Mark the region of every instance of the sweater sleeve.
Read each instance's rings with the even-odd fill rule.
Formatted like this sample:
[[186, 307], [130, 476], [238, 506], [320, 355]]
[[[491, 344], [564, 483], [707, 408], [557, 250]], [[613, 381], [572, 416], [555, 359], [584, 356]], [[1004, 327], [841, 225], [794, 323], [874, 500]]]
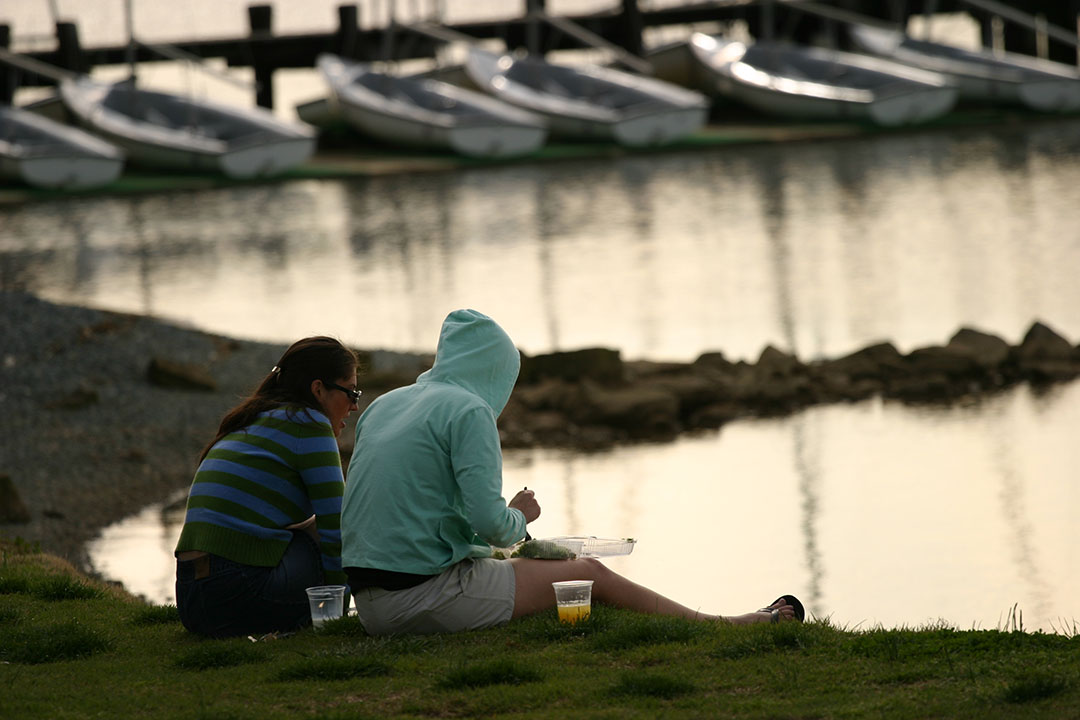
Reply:
[[315, 514], [325, 579], [328, 583], [346, 584], [346, 576], [342, 569], [340, 520], [344, 483], [339, 450], [335, 436], [327, 423], [320, 422], [315, 425], [323, 430], [300, 439], [296, 451], [299, 474]]
[[502, 458], [500, 442], [494, 413], [488, 407], [472, 407], [454, 421], [451, 431], [451, 461], [455, 478], [463, 501], [465, 514], [475, 533], [487, 543], [500, 547], [506, 547], [524, 537], [526, 523], [522, 512], [508, 507], [502, 495]]

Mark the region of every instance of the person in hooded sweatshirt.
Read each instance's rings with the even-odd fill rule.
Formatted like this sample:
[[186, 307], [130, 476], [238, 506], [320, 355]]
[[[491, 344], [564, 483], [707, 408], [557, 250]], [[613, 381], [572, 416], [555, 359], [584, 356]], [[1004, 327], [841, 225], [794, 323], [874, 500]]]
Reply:
[[508, 547], [526, 536], [526, 524], [540, 516], [540, 507], [532, 491], [522, 490], [507, 503], [502, 494], [502, 454], [496, 419], [506, 405], [519, 373], [520, 355], [510, 338], [493, 319], [472, 309], [451, 311], [443, 323], [433, 366], [411, 385], [391, 391], [373, 401], [358, 420], [341, 513], [342, 560], [360, 620], [370, 635], [452, 632], [497, 626], [517, 617], [555, 608], [552, 581], [592, 579], [594, 601], [651, 613], [743, 623], [802, 617], [802, 607], [792, 596], [784, 596], [760, 611], [727, 617], [696, 612], [615, 573], [595, 559], [549, 560], [519, 558], [492, 560], [492, 547]]

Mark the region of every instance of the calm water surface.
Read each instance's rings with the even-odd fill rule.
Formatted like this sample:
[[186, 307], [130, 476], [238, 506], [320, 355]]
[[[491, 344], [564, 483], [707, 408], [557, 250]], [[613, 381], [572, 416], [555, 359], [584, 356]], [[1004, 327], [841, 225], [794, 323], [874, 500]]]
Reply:
[[[1076, 342], [1080, 337], [1080, 121], [1063, 120], [1002, 129], [910, 134], [851, 141], [748, 147], [355, 181], [305, 181], [235, 189], [41, 203], [0, 210], [0, 286], [26, 288], [51, 300], [157, 315], [228, 335], [285, 342], [307, 334], [330, 333], [360, 347], [432, 351], [441, 319], [454, 307], [471, 306], [495, 315], [527, 353], [610, 345], [630, 358], [690, 360], [708, 349], [751, 360], [769, 343], [807, 359], [835, 356], [884, 339], [904, 350], [943, 342], [962, 325], [975, 326], [1017, 343], [1036, 318]], [[785, 419], [734, 423], [715, 434], [589, 455], [546, 451], [510, 452], [505, 477], [508, 495], [524, 484], [536, 489], [545, 508], [534, 535], [578, 533], [639, 538], [635, 554], [611, 562], [618, 570], [702, 610], [734, 612], [758, 606], [783, 592], [796, 592], [818, 613], [846, 626], [919, 624], [940, 618], [961, 627], [997, 627], [1015, 604], [1029, 627], [1053, 629], [1080, 617], [1076, 509], [1080, 391], [1075, 383], [1040, 396], [1023, 387], [968, 407], [928, 410], [877, 402], [816, 408]], [[154, 509], [108, 530], [93, 551], [98, 568], [159, 602], [172, 601], [170, 553], [178, 526]]]
[[283, 341], [321, 331], [361, 346], [430, 351], [447, 310], [468, 305], [495, 315], [527, 353], [601, 345], [621, 349], [627, 358], [690, 359], [708, 349], [751, 360], [769, 343], [807, 359], [847, 353], [874, 341], [890, 340], [903, 350], [943, 342], [962, 325], [976, 326], [1017, 343], [1036, 318], [1076, 341], [1080, 336], [1080, 201], [1080, 120], [1007, 130], [901, 136], [812, 144], [727, 148], [696, 154], [671, 154], [351, 181], [316, 181], [178, 194], [37, 204], [4, 210], [0, 235], [0, 283], [32, 289], [48, 299], [158, 315], [229, 335]]

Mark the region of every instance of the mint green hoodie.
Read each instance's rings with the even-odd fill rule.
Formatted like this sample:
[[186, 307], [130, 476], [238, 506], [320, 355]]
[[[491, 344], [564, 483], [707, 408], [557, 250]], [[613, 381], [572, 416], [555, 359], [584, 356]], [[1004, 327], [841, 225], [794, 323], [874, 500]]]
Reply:
[[505, 547], [525, 536], [525, 518], [519, 510], [509, 509], [502, 495], [502, 457], [496, 418], [506, 405], [519, 373], [520, 355], [509, 337], [491, 318], [473, 310], [455, 310], [443, 322], [433, 368], [419, 376], [413, 385], [396, 389], [376, 399], [357, 421], [355, 446], [348, 470], [342, 512], [342, 562], [345, 567], [371, 568], [416, 574], [438, 574], [466, 557], [490, 557], [491, 545]]

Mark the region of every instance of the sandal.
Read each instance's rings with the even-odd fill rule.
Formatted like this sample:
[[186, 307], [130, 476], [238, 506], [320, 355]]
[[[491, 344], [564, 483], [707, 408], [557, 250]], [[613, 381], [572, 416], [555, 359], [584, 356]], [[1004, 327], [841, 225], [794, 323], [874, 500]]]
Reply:
[[805, 611], [801, 602], [794, 595], [783, 595], [775, 600], [768, 606], [759, 609], [758, 612], [767, 612], [771, 614], [770, 623], [776, 623], [780, 621], [780, 613], [779, 609], [771, 608], [771, 605], [775, 605], [778, 601], [783, 601], [794, 609], [795, 619], [799, 622], [803, 622], [805, 617]]

